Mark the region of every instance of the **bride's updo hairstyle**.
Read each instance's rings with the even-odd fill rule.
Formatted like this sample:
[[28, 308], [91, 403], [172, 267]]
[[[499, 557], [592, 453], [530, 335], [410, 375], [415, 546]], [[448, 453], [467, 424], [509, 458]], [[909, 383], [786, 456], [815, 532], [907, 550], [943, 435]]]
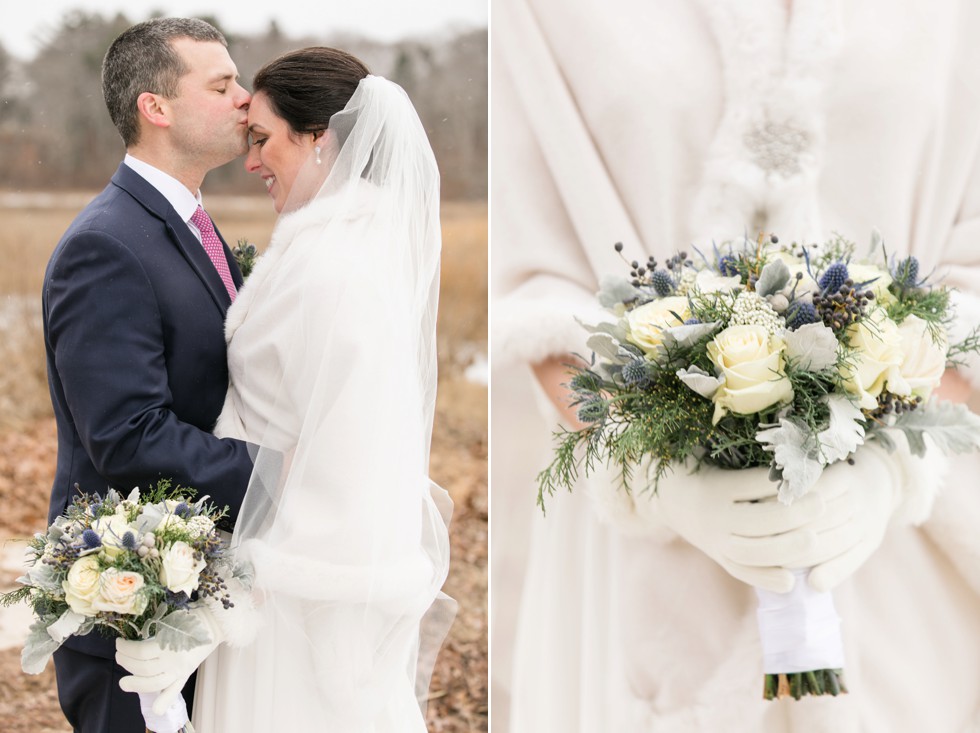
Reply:
[[354, 94], [360, 81], [370, 73], [365, 64], [355, 57], [343, 51], [327, 47], [310, 47], [285, 54], [268, 63], [257, 72], [253, 81], [253, 95], [261, 92], [266, 95], [273, 111], [287, 123], [295, 134], [319, 134], [327, 129], [332, 116], [343, 109]]

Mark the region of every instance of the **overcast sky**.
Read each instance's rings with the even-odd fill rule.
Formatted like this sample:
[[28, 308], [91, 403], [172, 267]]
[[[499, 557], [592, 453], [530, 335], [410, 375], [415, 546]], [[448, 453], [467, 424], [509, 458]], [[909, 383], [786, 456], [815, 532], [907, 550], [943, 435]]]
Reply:
[[8, 52], [25, 60], [33, 58], [40, 42], [49, 36], [67, 10], [79, 9], [109, 17], [120, 11], [135, 22], [146, 19], [154, 11], [175, 16], [213, 15], [229, 32], [248, 33], [264, 31], [273, 17], [284, 33], [291, 36], [331, 34], [338, 31], [352, 31], [374, 38], [387, 41], [439, 31], [448, 27], [469, 28], [486, 27], [488, 20], [488, 0], [173, 0], [4, 0], [4, 11], [0, 29], [0, 43]]

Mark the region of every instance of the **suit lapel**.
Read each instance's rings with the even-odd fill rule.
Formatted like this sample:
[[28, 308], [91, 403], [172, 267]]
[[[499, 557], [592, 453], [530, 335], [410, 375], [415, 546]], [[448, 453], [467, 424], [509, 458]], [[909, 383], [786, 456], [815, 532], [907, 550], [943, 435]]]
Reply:
[[[112, 182], [127, 192], [143, 205], [145, 209], [165, 223], [171, 241], [177, 247], [210, 294], [216, 306], [224, 317], [231, 303], [230, 297], [215, 267], [200, 242], [162, 194], [138, 174], [123, 163], [119, 167], [113, 177]], [[221, 239], [236, 286], [241, 286], [241, 277], [240, 272], [223, 239]]]
[[188, 226], [168, 204], [169, 211], [166, 220], [168, 231], [187, 260], [206, 286], [223, 315], [231, 305], [230, 297], [214, 265], [200, 242], [190, 230]]

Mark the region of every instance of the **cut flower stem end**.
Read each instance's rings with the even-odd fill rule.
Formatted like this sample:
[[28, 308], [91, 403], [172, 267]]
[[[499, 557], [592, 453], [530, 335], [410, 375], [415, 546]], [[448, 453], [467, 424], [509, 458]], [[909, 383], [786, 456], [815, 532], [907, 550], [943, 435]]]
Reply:
[[763, 697], [767, 700], [780, 699], [790, 697], [798, 700], [805, 695], [837, 695], [849, 692], [844, 683], [842, 669], [825, 669], [814, 671], [784, 674], [765, 674]]

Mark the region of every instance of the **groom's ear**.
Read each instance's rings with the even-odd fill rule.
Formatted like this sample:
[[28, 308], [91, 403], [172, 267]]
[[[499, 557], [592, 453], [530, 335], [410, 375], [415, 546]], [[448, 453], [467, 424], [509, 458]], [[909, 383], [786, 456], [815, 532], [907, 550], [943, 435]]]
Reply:
[[137, 108], [142, 118], [146, 120], [152, 125], [164, 128], [171, 126], [171, 121], [168, 107], [164, 98], [156, 94], [148, 92], [141, 93], [137, 100]]

